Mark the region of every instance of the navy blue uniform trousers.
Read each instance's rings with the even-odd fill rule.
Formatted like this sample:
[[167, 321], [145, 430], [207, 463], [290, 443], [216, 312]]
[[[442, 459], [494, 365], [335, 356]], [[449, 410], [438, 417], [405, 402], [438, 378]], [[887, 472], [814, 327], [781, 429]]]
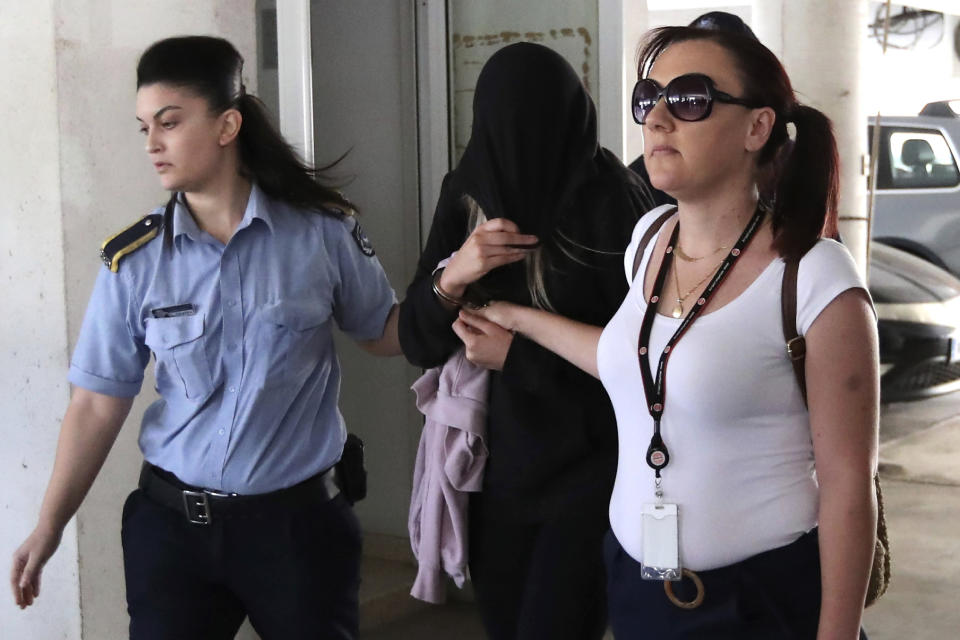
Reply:
[[358, 598], [361, 539], [358, 521], [342, 494], [328, 501], [257, 514], [216, 518], [208, 525], [190, 524], [183, 513], [159, 505], [136, 489], [128, 498], [123, 509], [122, 537], [131, 640], [232, 640], [246, 615], [263, 640], [352, 640], [358, 636]]
[[[640, 564], [626, 553], [612, 532], [608, 532], [603, 546], [607, 569], [611, 627], [617, 640], [654, 638], [664, 640], [815, 640], [819, 618], [821, 591], [818, 537], [815, 529], [789, 545], [762, 553], [730, 566], [696, 573], [703, 580], [705, 597], [701, 606], [692, 610], [681, 609], [668, 601], [662, 581], [642, 580]], [[697, 588], [686, 578], [673, 586], [675, 595], [682, 601], [693, 601]], [[866, 634], [861, 630], [861, 639], [866, 640]]]

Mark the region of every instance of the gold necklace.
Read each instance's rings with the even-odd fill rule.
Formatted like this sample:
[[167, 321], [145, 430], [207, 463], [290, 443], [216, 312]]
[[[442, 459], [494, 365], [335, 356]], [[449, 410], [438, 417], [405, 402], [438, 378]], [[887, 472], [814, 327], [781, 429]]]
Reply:
[[695, 257], [690, 256], [683, 251], [678, 242], [674, 252], [678, 258], [687, 262], [697, 262], [711, 255], [715, 255], [721, 251], [730, 248], [727, 246], [721, 246], [709, 253], [703, 256]]
[[677, 292], [676, 305], [671, 313], [672, 318], [680, 319], [683, 315], [683, 305], [684, 301], [711, 277], [715, 274], [723, 262], [722, 259], [714, 269], [707, 273], [705, 277], [701, 279], [698, 283], [685, 294], [680, 295], [680, 284], [678, 270], [678, 263], [674, 261], [673, 268]]

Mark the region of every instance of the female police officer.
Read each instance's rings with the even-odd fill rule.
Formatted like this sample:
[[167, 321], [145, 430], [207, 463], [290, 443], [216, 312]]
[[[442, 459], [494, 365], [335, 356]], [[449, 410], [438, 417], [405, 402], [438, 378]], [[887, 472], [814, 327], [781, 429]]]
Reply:
[[29, 606], [38, 595], [41, 571], [97, 474], [141, 386], [145, 365], [154, 353], [159, 399], [144, 413], [139, 440], [146, 461], [139, 485], [124, 505], [122, 536], [131, 638], [232, 638], [246, 614], [263, 638], [353, 638], [357, 632], [360, 538], [357, 521], [334, 476], [347, 434], [337, 407], [340, 373], [331, 333], [333, 321], [374, 355], [397, 355], [394, 293], [350, 209], [349, 201], [316, 180], [319, 173], [303, 165], [269, 124], [261, 102], [246, 93], [241, 80], [242, 58], [230, 42], [212, 37], [181, 37], [156, 42], [141, 57], [137, 71], [137, 120], [163, 187], [174, 193], [168, 205], [103, 243], [105, 267], [99, 273], [68, 376], [76, 388], [64, 418], [55, 465], [36, 528], [14, 555], [11, 582], [18, 605]]

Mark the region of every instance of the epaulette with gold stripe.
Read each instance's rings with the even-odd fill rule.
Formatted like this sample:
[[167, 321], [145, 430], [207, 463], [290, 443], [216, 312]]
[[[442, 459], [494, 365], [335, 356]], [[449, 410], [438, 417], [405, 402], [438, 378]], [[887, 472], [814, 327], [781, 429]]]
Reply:
[[157, 236], [163, 225], [163, 213], [154, 213], [146, 216], [137, 222], [105, 240], [101, 246], [99, 254], [105, 265], [109, 267], [112, 272], [117, 272], [121, 258], [133, 252]]

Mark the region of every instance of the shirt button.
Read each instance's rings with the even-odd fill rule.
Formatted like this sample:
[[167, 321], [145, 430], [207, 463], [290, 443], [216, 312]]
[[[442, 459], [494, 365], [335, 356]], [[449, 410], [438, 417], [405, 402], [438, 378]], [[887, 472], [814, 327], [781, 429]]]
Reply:
[[236, 305], [236, 301], [234, 300], [229, 300], [227, 303], [228, 307], [233, 307]]
[[236, 390], [237, 389], [233, 386], [229, 387], [229, 393], [234, 393]]
[[218, 432], [219, 435], [223, 435], [224, 434], [224, 430], [223, 429], [219, 429]]
[[228, 352], [229, 351], [233, 351], [235, 350], [237, 346], [236, 343], [231, 343], [227, 345]]

